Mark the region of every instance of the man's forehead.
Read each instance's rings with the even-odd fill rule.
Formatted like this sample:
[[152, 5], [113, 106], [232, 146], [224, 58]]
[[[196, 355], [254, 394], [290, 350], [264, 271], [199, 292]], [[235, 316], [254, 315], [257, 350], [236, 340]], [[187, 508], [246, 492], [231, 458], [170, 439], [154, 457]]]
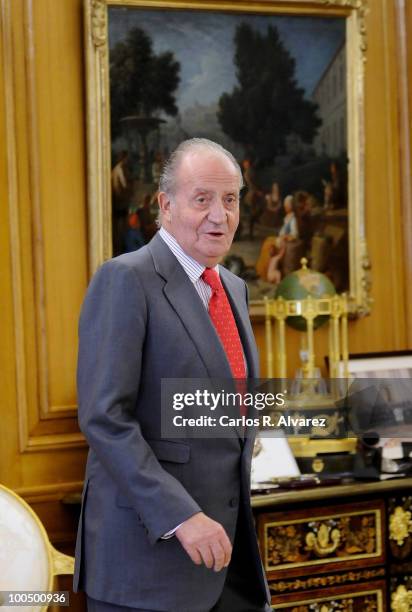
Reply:
[[235, 190], [239, 190], [240, 184], [240, 177], [238, 172], [231, 160], [221, 153], [207, 150], [195, 150], [185, 154], [180, 163], [176, 173], [176, 177], [177, 187], [189, 186], [195, 189], [210, 188], [214, 185], [216, 186], [226, 185]]

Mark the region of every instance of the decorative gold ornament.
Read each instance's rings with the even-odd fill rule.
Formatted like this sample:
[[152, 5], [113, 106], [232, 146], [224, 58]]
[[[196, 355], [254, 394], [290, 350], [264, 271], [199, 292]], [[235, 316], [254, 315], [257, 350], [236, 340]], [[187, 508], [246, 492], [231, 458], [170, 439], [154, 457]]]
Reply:
[[340, 5], [351, 9], [356, 11], [358, 16], [358, 31], [360, 38], [360, 46], [362, 54], [362, 60], [366, 61], [367, 40], [366, 17], [368, 10], [368, 0], [323, 0], [325, 4], [335, 6]]
[[313, 550], [318, 557], [323, 557], [329, 555], [335, 551], [340, 543], [341, 537], [339, 530], [324, 523], [322, 523], [316, 532], [311, 532], [306, 535], [306, 550]]
[[402, 546], [407, 538], [412, 531], [412, 522], [411, 518], [412, 516], [411, 512], [406, 510], [400, 506], [397, 506], [394, 511], [390, 516], [389, 521], [389, 525], [390, 539], [395, 540], [398, 545]]
[[282, 580], [270, 583], [270, 590], [277, 593], [283, 593], [288, 591], [293, 592], [304, 590], [344, 584], [381, 578], [385, 576], [385, 568], [378, 569], [373, 569], [352, 571], [341, 574], [332, 574], [320, 576], [316, 576], [304, 579], [300, 578], [288, 581]]
[[94, 46], [98, 48], [106, 44], [107, 38], [107, 4], [106, 0], [91, 0], [91, 26], [92, 38]]
[[330, 414], [319, 414], [315, 417], [319, 419], [324, 419], [325, 426], [322, 427], [312, 426], [311, 435], [321, 437], [329, 437], [334, 435], [338, 435], [339, 431], [339, 425], [343, 420], [343, 416], [339, 412], [335, 412]]
[[359, 316], [365, 316], [370, 314], [373, 301], [371, 294], [371, 288], [372, 284], [371, 275], [371, 262], [367, 251], [366, 242], [362, 240], [361, 247], [362, 254], [361, 261], [362, 262], [361, 269], [360, 291], [361, 299], [361, 305], [357, 311]]
[[380, 527], [383, 519], [380, 509], [367, 509], [335, 514], [327, 514], [317, 517], [305, 517], [287, 521], [278, 520], [263, 521], [263, 547], [264, 567], [267, 572], [279, 571], [287, 568], [306, 567], [318, 565], [328, 566], [350, 560], [374, 558], [382, 556], [382, 540]]
[[315, 458], [312, 462], [312, 468], [315, 473], [319, 473], [322, 472], [325, 466], [325, 465], [323, 460], [319, 458]]
[[410, 612], [412, 609], [412, 591], [408, 591], [404, 585], [399, 585], [396, 590], [391, 597], [391, 612]]
[[374, 591], [360, 594], [354, 594], [342, 596], [338, 596], [333, 599], [306, 599], [302, 601], [295, 602], [291, 606], [287, 605], [286, 607], [282, 605], [282, 609], [288, 612], [354, 612], [355, 609], [364, 612], [383, 612], [383, 600], [381, 591]]
[[[280, 297], [276, 299], [265, 299], [265, 316], [266, 344], [268, 377], [273, 379], [274, 375], [280, 378], [287, 378], [286, 330], [285, 320], [290, 317], [297, 317], [305, 319], [306, 325], [306, 330], [305, 334], [307, 350], [306, 362], [301, 365], [305, 379], [313, 379], [315, 370], [314, 335], [314, 322], [317, 317], [329, 316], [329, 365], [331, 378], [348, 377], [348, 340], [347, 325], [349, 310], [349, 297], [345, 294], [316, 298], [309, 296], [303, 299], [291, 300]], [[275, 321], [277, 342], [276, 351], [276, 373], [274, 369], [275, 356], [273, 348], [273, 320]], [[302, 266], [301, 270], [306, 270], [307, 259], [302, 258], [301, 262]], [[343, 362], [343, 373], [340, 369], [340, 362]]]

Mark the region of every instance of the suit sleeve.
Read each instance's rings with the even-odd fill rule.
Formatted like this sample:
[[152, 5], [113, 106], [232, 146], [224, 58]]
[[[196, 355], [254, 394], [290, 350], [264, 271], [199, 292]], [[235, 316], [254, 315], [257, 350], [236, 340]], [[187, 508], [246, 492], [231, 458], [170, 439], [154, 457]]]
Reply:
[[134, 413], [139, 387], [143, 348], [146, 330], [147, 311], [144, 293], [135, 270], [115, 260], [111, 260], [103, 265], [93, 278], [83, 305], [79, 327], [79, 352], [77, 378], [78, 384], [79, 424], [90, 446], [96, 454], [99, 460], [121, 491], [127, 495], [146, 527], [150, 541], [154, 543], [164, 534], [196, 513], [202, 510], [178, 480], [163, 469], [144, 437]]

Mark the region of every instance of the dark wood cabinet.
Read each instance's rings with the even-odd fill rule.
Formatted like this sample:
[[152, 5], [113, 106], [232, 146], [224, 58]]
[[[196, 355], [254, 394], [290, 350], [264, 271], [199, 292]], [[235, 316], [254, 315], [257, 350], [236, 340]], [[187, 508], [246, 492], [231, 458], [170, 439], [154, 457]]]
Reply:
[[[273, 609], [290, 612], [412, 612], [412, 478], [380, 482], [318, 487], [296, 491], [279, 491], [273, 494], [252, 496], [252, 502], [262, 559], [271, 591]], [[74, 596], [71, 592], [71, 610], [84, 610], [84, 601], [81, 595]], [[66, 511], [78, 509], [79, 496], [70, 496], [65, 504]], [[58, 548], [63, 549], [59, 529], [55, 533], [51, 530], [51, 539]], [[59, 588], [71, 589], [71, 577], [60, 577]], [[64, 546], [65, 552], [71, 552], [70, 547]]]
[[273, 609], [291, 612], [412, 612], [412, 478], [372, 483], [361, 483], [308, 489], [297, 491], [281, 491], [252, 498], [261, 553], [271, 592]]

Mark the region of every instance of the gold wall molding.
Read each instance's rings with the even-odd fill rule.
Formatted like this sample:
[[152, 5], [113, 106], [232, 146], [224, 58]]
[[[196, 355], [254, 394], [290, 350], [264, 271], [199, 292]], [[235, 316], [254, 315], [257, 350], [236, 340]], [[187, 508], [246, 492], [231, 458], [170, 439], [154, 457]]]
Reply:
[[[105, 0], [92, 0], [91, 5], [91, 22], [92, 26], [91, 30], [93, 43], [95, 47], [99, 48], [105, 46], [107, 39], [107, 12]], [[105, 52], [104, 47], [101, 51]]]
[[[109, 70], [107, 48], [108, 35], [107, 26], [107, 0], [93, 0], [84, 4], [85, 16], [85, 35], [86, 71], [88, 102], [88, 128], [87, 132], [88, 150], [88, 170], [87, 175], [89, 226], [89, 272], [91, 276], [100, 264], [111, 256], [111, 219], [110, 170], [111, 166], [110, 151], [109, 104], [108, 74]], [[96, 92], [96, 96], [92, 96], [92, 92]], [[96, 147], [100, 148], [99, 153]]]

